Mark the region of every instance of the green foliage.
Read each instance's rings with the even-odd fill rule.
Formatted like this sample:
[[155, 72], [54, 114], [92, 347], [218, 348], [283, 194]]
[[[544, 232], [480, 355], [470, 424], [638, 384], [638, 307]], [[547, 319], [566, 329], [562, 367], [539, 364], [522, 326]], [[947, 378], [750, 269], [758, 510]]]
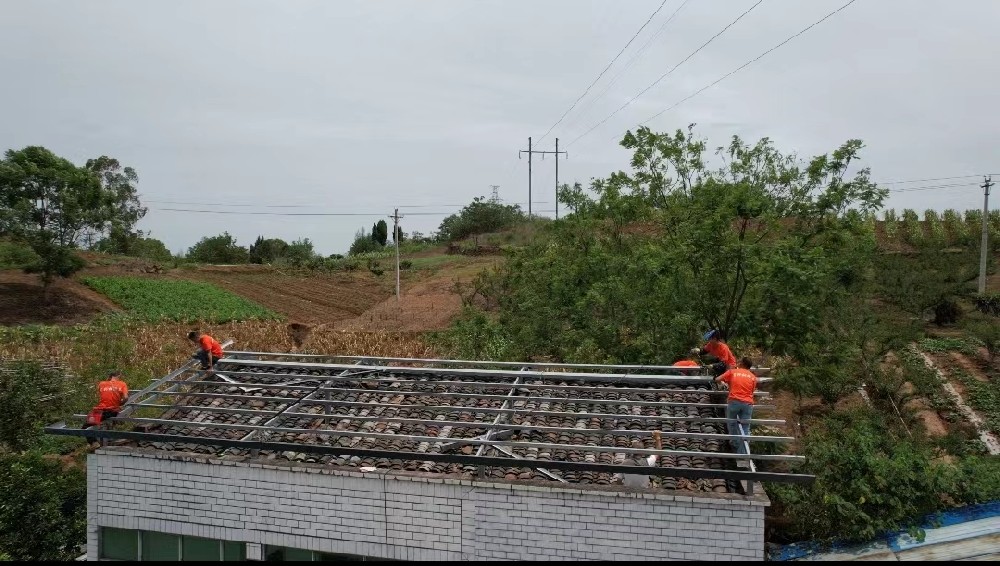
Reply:
[[288, 247], [288, 243], [279, 238], [264, 239], [263, 236], [259, 236], [249, 248], [248, 253], [248, 259], [250, 263], [259, 264], [270, 264], [286, 255]]
[[893, 238], [898, 234], [899, 228], [899, 219], [895, 209], [889, 209], [885, 211], [883, 225], [885, 234], [889, 239]]
[[18, 452], [29, 448], [38, 442], [43, 426], [49, 424], [70, 407], [71, 395], [84, 386], [80, 380], [70, 380], [60, 372], [51, 368], [45, 368], [35, 362], [24, 362], [16, 361], [5, 363], [0, 367], [0, 405], [4, 412], [4, 418], [0, 420], [0, 453], [7, 451]]
[[363, 229], [355, 234], [355, 238], [350, 247], [348, 253], [351, 256], [360, 256], [367, 253], [378, 252], [382, 251], [383, 246], [378, 243], [375, 238], [375, 234], [367, 235]]
[[406, 260], [401, 260], [399, 264], [399, 268], [402, 270], [407, 270], [412, 268], [413, 266], [413, 261], [412, 261], [408, 259], [404, 259]]
[[959, 503], [968, 505], [986, 503], [1000, 500], [1000, 457], [994, 456], [968, 456], [959, 463], [958, 470], [959, 475], [956, 482], [953, 498]]
[[895, 435], [879, 413], [868, 409], [834, 413], [811, 428], [801, 443], [806, 462], [794, 471], [816, 475], [816, 482], [810, 486], [768, 485], [768, 491], [777, 510], [790, 520], [785, 535], [792, 539], [865, 541], [887, 531], [914, 526], [912, 522], [943, 507], [941, 495], [954, 492], [956, 475], [950, 467], [934, 462], [934, 453], [928, 444]]
[[155, 238], [143, 237], [141, 232], [124, 232], [113, 229], [110, 234], [96, 243], [93, 248], [97, 252], [141, 258], [159, 262], [169, 262], [174, 258], [163, 242]]
[[309, 238], [302, 238], [294, 241], [288, 245], [284, 258], [294, 265], [302, 265], [317, 256], [313, 244]]
[[1000, 434], [1000, 391], [993, 382], [981, 381], [961, 370], [953, 370], [951, 374], [953, 378], [957, 378], [963, 386], [969, 405], [985, 418], [987, 427], [995, 434]]
[[22, 243], [0, 240], [0, 268], [5, 269], [13, 268], [22, 269], [37, 263], [40, 259], [36, 253], [28, 246]]
[[946, 209], [943, 214], [943, 218], [944, 230], [950, 242], [961, 246], [969, 245], [971, 241], [969, 237], [969, 233], [966, 225], [963, 221], [961, 214], [957, 211], [953, 209]]
[[4, 494], [0, 504], [0, 552], [15, 560], [34, 561], [66, 561], [76, 559], [82, 552], [86, 537], [87, 481], [82, 466], [67, 467], [57, 459], [51, 459], [33, 452], [21, 454], [0, 454], [0, 493]]
[[511, 353], [511, 342], [503, 326], [488, 315], [477, 309], [465, 307], [462, 314], [453, 326], [433, 337], [435, 343], [450, 355], [460, 359], [503, 361], [513, 360]]
[[932, 209], [927, 209], [924, 213], [924, 222], [926, 233], [927, 243], [932, 246], [939, 247], [945, 246], [948, 242], [947, 237], [942, 220], [936, 211]]
[[932, 353], [944, 353], [954, 351], [973, 356], [976, 352], [977, 344], [962, 338], [925, 338], [918, 343], [919, 350]]
[[903, 232], [904, 241], [914, 246], [918, 246], [922, 244], [924, 240], [924, 235], [916, 211], [909, 209], [904, 209], [902, 214], [901, 225]]
[[388, 238], [388, 230], [386, 220], [380, 220], [374, 224], [373, 224], [371, 236], [372, 241], [382, 247], [386, 245]]
[[187, 322], [205, 321], [218, 323], [256, 319], [279, 319], [278, 315], [253, 302], [218, 288], [210, 284], [198, 282], [137, 277], [87, 277], [82, 280], [86, 285], [103, 294], [138, 318], [151, 321], [165, 319]]
[[731, 340], [755, 343], [775, 353], [795, 355], [802, 364], [833, 352], [805, 350], [802, 344], [838, 345], [839, 321], [866, 275], [875, 241], [863, 218], [877, 207], [885, 194], [869, 181], [866, 169], [849, 178], [845, 174], [862, 146], [856, 140], [801, 167], [794, 158], [780, 154], [767, 139], [751, 146], [736, 137], [722, 150], [726, 164], [716, 172], [705, 165], [705, 143], [689, 133], [657, 134], [645, 128], [626, 135], [623, 145], [633, 151], [632, 173], [619, 172], [594, 182], [589, 192], [564, 186], [558, 198], [574, 212], [537, 232], [533, 242], [510, 252], [508, 262], [475, 281], [465, 300], [496, 311], [516, 357], [543, 356], [565, 359], [638, 363], [669, 360], [691, 347], [706, 326], [720, 328]]
[[487, 200], [483, 197], [476, 197], [472, 202], [457, 213], [446, 217], [442, 222], [438, 230], [439, 238], [444, 241], [455, 241], [473, 235], [499, 231], [512, 227], [524, 219], [524, 214], [518, 205], [507, 205], [491, 200]]
[[956, 253], [944, 253], [939, 249], [927, 248], [914, 253], [902, 254], [881, 254], [877, 259], [876, 279], [879, 292], [883, 297], [910, 314], [931, 320], [940, 325], [956, 322], [959, 314], [955, 300], [968, 296], [973, 291], [973, 283], [978, 275], [978, 252], [973, 250], [963, 250]]
[[237, 245], [235, 238], [226, 232], [221, 235], [213, 237], [204, 237], [197, 243], [189, 249], [186, 256], [188, 260], [200, 263], [219, 264], [241, 264], [249, 262], [249, 252], [247, 248]]
[[985, 294], [977, 294], [975, 297], [975, 303], [978, 310], [983, 313], [996, 317], [1000, 317], [1000, 293], [987, 293]]
[[109, 230], [129, 231], [147, 211], [139, 205], [135, 185], [138, 177], [131, 168], [122, 168], [116, 160], [106, 157], [88, 161], [84, 167], [78, 167], [41, 146], [30, 146], [18, 151], [8, 150], [0, 164], [0, 233], [11, 235], [15, 240], [27, 244], [40, 258], [25, 267], [40, 275], [46, 290], [55, 277], [68, 277], [84, 265], [71, 253], [85, 233], [103, 233]]

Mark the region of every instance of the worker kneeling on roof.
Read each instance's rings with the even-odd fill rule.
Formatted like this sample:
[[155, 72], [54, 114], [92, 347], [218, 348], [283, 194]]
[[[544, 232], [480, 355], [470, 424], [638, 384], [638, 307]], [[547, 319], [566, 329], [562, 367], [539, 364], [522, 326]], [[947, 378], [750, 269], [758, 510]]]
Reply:
[[678, 371], [681, 375], [690, 376], [697, 375], [701, 367], [697, 361], [685, 358], [674, 362], [673, 366], [676, 367], [686, 368]]
[[[123, 404], [127, 402], [129, 394], [128, 386], [122, 379], [122, 373], [116, 370], [110, 372], [107, 380], [100, 381], [97, 387], [99, 399], [99, 403], [93, 408], [86, 421], [84, 428], [95, 426], [108, 419], [117, 416], [121, 410]], [[88, 437], [89, 442], [95, 442], [96, 438]]]
[[[729, 387], [726, 414], [728, 432], [735, 437], [749, 435], [754, 401], [754, 395], [758, 378], [751, 370], [752, 362], [749, 358], [744, 357], [737, 368], [729, 370], [714, 380], [718, 382], [726, 383]], [[743, 438], [734, 438], [737, 454], [748, 454]], [[745, 464], [745, 462], [738, 462], [738, 464]]]
[[190, 331], [187, 339], [199, 345], [199, 350], [191, 357], [200, 361], [202, 370], [212, 370], [214, 366], [223, 356], [223, 350], [221, 345], [217, 340], [210, 336], [199, 331]]
[[718, 376], [728, 370], [736, 367], [737, 361], [727, 344], [720, 339], [720, 334], [718, 330], [712, 329], [707, 332], [703, 337], [707, 344], [700, 348], [694, 348], [690, 351], [692, 355], [700, 355], [707, 354], [718, 360], [712, 366], [714, 375]]

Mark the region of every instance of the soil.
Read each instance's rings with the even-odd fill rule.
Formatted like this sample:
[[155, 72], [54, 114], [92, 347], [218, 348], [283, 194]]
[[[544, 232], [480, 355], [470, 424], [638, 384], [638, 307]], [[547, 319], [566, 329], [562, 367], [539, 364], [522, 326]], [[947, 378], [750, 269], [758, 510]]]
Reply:
[[26, 274], [18, 270], [1, 270], [0, 275], [0, 325], [51, 324], [59, 324], [70, 325], [88, 322], [100, 314], [120, 309], [101, 295], [73, 280], [56, 280], [51, 286], [49, 302], [45, 300], [42, 286], [37, 276]]
[[950, 352], [949, 354], [952, 361], [977, 380], [985, 383], [990, 381], [989, 377], [984, 373], [982, 368], [977, 364], [970, 360], [963, 354], [959, 352]]

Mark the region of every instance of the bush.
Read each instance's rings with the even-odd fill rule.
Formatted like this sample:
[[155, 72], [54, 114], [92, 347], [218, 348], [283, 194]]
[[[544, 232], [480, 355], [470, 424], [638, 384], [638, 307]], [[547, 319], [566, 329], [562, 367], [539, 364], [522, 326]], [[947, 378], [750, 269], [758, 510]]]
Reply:
[[975, 297], [975, 303], [978, 310], [983, 313], [996, 317], [1000, 317], [1000, 293], [993, 293], [991, 294], [977, 294]]
[[526, 218], [518, 205], [505, 205], [492, 200], [488, 201], [482, 197], [478, 197], [458, 213], [447, 217], [443, 220], [439, 228], [439, 237], [445, 241], [454, 241], [472, 235], [498, 231], [511, 227]]
[[45, 368], [35, 362], [13, 362], [2, 366], [0, 373], [0, 404], [6, 416], [0, 420], [0, 451], [24, 451], [38, 442], [43, 426], [58, 418], [68, 406], [70, 395], [82, 386], [80, 382], [70, 383], [62, 372], [53, 368]]
[[413, 263], [410, 259], [400, 260], [399, 266], [400, 270], [407, 270], [412, 268], [413, 267]]
[[237, 245], [235, 238], [226, 232], [221, 235], [213, 237], [204, 237], [187, 251], [187, 259], [196, 262], [214, 264], [241, 264], [249, 262], [249, 252], [247, 248]]
[[22, 269], [39, 261], [38, 255], [29, 247], [23, 244], [5, 241], [0, 241], [0, 268], [11, 268]]
[[77, 558], [83, 550], [86, 535], [87, 482], [83, 466], [66, 467], [57, 459], [50, 459], [36, 453], [0, 455], [0, 493], [4, 493], [0, 511], [0, 552], [17, 561], [68, 561]]
[[369, 235], [367, 235], [363, 229], [354, 235], [356, 236], [349, 249], [348, 255], [355, 256], [370, 252], [382, 251], [383, 247]]
[[[941, 494], [953, 493], [956, 488], [956, 474], [948, 465], [935, 463], [930, 445], [902, 436], [895, 436], [879, 414], [866, 408], [832, 414], [810, 429], [803, 441], [803, 454], [807, 459], [798, 472], [816, 474], [816, 481], [812, 486], [770, 485], [768, 489], [777, 511], [790, 520], [784, 535], [792, 539], [865, 541], [885, 532], [913, 526], [924, 516], [943, 507]], [[979, 491], [989, 491], [988, 485]]]

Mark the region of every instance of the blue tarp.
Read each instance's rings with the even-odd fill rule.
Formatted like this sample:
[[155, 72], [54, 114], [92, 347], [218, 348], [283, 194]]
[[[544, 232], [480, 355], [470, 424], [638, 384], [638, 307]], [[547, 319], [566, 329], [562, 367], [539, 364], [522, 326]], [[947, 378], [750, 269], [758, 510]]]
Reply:
[[[988, 503], [969, 506], [932, 514], [923, 519], [919, 527], [925, 529], [939, 528], [963, 523], [976, 520], [1000, 516], [1000, 500]], [[770, 560], [785, 561], [801, 558], [818, 552], [833, 551], [842, 551], [859, 545], [839, 542], [835, 542], [827, 546], [819, 543], [806, 541], [770, 549]], [[884, 543], [893, 551], [900, 551], [900, 537], [908, 535], [907, 530], [898, 530], [886, 534], [866, 544]]]

